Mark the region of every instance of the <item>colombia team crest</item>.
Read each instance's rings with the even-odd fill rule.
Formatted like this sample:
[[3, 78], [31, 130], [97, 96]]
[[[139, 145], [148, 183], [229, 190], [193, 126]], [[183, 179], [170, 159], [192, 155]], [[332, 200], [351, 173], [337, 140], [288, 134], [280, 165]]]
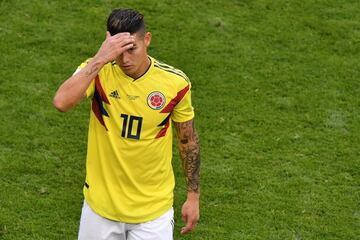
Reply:
[[158, 110], [160, 109], [164, 106], [166, 101], [165, 97], [162, 93], [158, 91], [154, 91], [149, 94], [147, 98], [147, 102], [150, 108], [155, 109], [153, 110]]

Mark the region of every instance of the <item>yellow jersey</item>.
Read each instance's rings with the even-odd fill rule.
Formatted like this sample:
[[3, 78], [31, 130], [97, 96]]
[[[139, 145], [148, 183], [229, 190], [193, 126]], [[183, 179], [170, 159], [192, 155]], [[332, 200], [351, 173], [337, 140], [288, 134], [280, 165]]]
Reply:
[[[171, 208], [173, 204], [174, 176], [172, 166], [172, 121], [183, 122], [190, 120], [195, 116], [191, 102], [191, 85], [186, 75], [181, 71], [149, 57], [152, 63], [144, 75], [135, 80], [125, 74], [115, 62], [106, 64], [91, 83], [86, 92], [87, 96], [92, 99], [88, 136], [88, 142], [86, 166], [86, 179], [84, 189], [84, 197], [91, 208], [100, 215], [109, 219], [129, 223], [139, 223], [149, 221], [159, 217]], [[80, 65], [78, 69], [84, 68], [88, 61]]]

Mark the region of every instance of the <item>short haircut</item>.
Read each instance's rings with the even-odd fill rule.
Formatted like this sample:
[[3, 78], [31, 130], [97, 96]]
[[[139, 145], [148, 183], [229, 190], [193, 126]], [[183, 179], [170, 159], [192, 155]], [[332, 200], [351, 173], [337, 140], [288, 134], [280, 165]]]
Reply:
[[107, 30], [111, 33], [109, 34], [114, 35], [121, 32], [128, 32], [131, 34], [138, 33], [138, 32], [143, 36], [144, 36], [146, 31], [146, 27], [143, 18], [144, 18], [142, 14], [133, 9], [114, 9], [109, 16], [107, 22]]

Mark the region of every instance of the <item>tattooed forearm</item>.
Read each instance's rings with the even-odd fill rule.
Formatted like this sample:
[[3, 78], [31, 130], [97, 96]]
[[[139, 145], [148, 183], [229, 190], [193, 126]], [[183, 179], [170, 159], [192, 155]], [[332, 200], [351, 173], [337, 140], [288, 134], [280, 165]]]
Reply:
[[86, 76], [91, 76], [93, 73], [98, 71], [99, 69], [99, 67], [95, 65], [94, 66], [90, 66], [92, 67], [88, 69], [85, 71]]
[[84, 72], [87, 77], [94, 77], [100, 70], [104, 65], [103, 62], [99, 61], [95, 59], [92, 59], [85, 68], [85, 72]]
[[190, 119], [190, 121], [182, 123], [174, 123], [177, 131], [177, 137], [180, 154], [182, 159], [182, 163], [183, 167], [188, 188], [188, 191], [199, 192], [200, 186], [200, 153], [199, 138], [196, 131], [194, 127], [194, 121]]

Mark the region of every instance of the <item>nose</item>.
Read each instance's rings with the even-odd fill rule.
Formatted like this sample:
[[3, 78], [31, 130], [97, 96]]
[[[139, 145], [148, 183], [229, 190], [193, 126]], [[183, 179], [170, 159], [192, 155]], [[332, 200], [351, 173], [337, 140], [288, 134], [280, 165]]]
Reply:
[[120, 56], [120, 58], [123, 64], [124, 64], [128, 63], [129, 59], [129, 53], [127, 51], [123, 52]]

